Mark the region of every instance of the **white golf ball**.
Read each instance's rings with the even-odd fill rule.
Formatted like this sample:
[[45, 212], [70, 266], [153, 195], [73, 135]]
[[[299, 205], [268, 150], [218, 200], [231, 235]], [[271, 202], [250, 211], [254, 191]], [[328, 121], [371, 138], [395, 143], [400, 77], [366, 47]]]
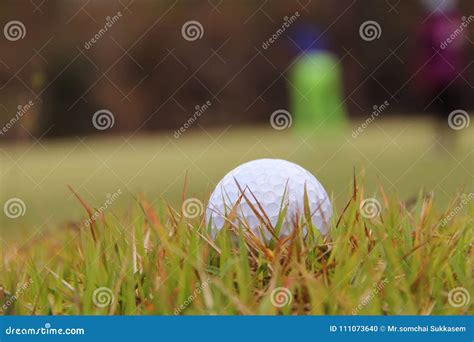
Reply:
[[[296, 218], [302, 218], [304, 214], [305, 186], [306, 188], [312, 223], [323, 234], [328, 234], [332, 212], [332, 206], [328, 195], [323, 187], [311, 173], [298, 165], [288, 161], [277, 159], [259, 159], [242, 164], [228, 173], [217, 185], [210, 198], [206, 211], [206, 227], [211, 222], [212, 231], [221, 230], [226, 221], [227, 216], [238, 201], [243, 191], [244, 195], [238, 204], [236, 213], [242, 221], [246, 222], [250, 229], [260, 236], [261, 221], [258, 216], [264, 217], [262, 208], [274, 228], [277, 223], [283, 205], [287, 209], [279, 235], [287, 235], [291, 233]], [[263, 229], [267, 240], [271, 235], [267, 229]], [[254, 212], [249, 204], [257, 211], [259, 215]]]

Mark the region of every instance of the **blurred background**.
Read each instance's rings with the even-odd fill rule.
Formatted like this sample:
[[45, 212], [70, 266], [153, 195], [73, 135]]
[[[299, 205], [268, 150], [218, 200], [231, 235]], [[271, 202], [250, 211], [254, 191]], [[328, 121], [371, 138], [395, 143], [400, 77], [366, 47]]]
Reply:
[[220, 178], [242, 162], [263, 157], [289, 159], [312, 171], [332, 196], [338, 209], [346, 203], [352, 187], [353, 172], [364, 178], [366, 197], [380, 197], [380, 187], [408, 202], [422, 192], [433, 192], [438, 206], [451, 204], [457, 194], [474, 190], [473, 131], [469, 113], [474, 109], [474, 5], [472, 1], [425, 0], [415, 1], [383, 0], [210, 1], [94, 0], [59, 1], [17, 0], [1, 2], [0, 76], [0, 203], [19, 198], [21, 216], [0, 215], [0, 236], [4, 240], [15, 231], [40, 232], [60, 226], [73, 226], [83, 215], [82, 208], [67, 188], [68, 184], [97, 208], [120, 189], [121, 194], [110, 208], [115, 213], [134, 215], [134, 199], [141, 191], [154, 202], [162, 199], [179, 206], [186, 178], [188, 197], [197, 197], [204, 203]]

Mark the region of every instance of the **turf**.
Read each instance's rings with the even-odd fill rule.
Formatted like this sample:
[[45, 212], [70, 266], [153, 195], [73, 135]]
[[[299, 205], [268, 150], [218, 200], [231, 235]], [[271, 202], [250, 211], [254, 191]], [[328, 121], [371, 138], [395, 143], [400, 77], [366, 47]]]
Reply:
[[0, 239], [8, 240], [19, 234], [21, 240], [34, 234], [56, 229], [82, 219], [83, 213], [66, 185], [72, 186], [90, 203], [99, 206], [106, 200], [106, 195], [121, 190], [124, 194], [114, 202], [112, 210], [117, 213], [128, 211], [138, 193], [143, 192], [152, 203], [162, 198], [179, 207], [184, 180], [187, 174], [189, 194], [205, 202], [217, 182], [230, 170], [243, 162], [258, 158], [282, 158], [299, 164], [314, 174], [340, 207], [345, 205], [347, 193], [351, 186], [353, 166], [359, 174], [365, 174], [365, 192], [371, 197], [376, 197], [379, 186], [383, 185], [388, 193], [396, 195], [403, 200], [415, 198], [420, 190], [434, 191], [434, 205], [443, 210], [459, 192], [474, 191], [473, 175], [474, 163], [474, 130], [470, 128], [457, 132], [457, 147], [451, 150], [435, 141], [433, 125], [426, 121], [383, 120], [379, 118], [354, 139], [349, 132], [343, 136], [329, 135], [319, 130], [299, 134], [260, 127], [252, 128], [195, 129], [187, 131], [177, 140], [171, 132], [150, 136], [118, 137], [104, 138], [98, 136], [65, 140], [42, 141], [32, 144], [0, 145], [0, 203], [12, 197], [22, 198], [28, 209], [23, 217], [13, 220], [0, 215]]
[[[266, 129], [193, 130], [176, 139], [172, 134], [127, 139], [94, 137], [62, 141], [44, 141], [31, 145], [1, 146], [0, 155], [1, 204], [11, 197], [21, 198], [27, 207], [24, 216], [12, 219], [0, 214], [0, 313], [5, 314], [378, 314], [472, 314], [474, 310], [469, 297], [473, 293], [473, 168], [474, 162], [472, 128], [458, 132], [457, 147], [449, 149], [434, 138], [425, 121], [376, 121], [356, 138], [325, 135], [322, 131], [304, 135]], [[262, 243], [241, 225], [227, 227], [215, 238], [208, 234], [202, 215], [208, 196], [219, 179], [228, 171], [242, 162], [263, 157], [283, 158], [297, 163], [314, 173], [328, 191], [335, 205], [330, 237], [323, 237], [305, 221], [295, 225], [294, 235]], [[362, 215], [361, 202], [373, 197], [381, 210], [377, 215]], [[198, 216], [186, 215], [181, 204], [193, 198]], [[309, 234], [303, 234], [305, 223]]]
[[[324, 238], [305, 220], [295, 221], [294, 234], [263, 243], [241, 224], [230, 224], [214, 238], [208, 234], [199, 205], [190, 214], [185, 207], [174, 209], [164, 203], [154, 209], [145, 198], [139, 198], [128, 219], [106, 211], [99, 215], [77, 193], [77, 197], [91, 223], [25, 243], [20, 249], [11, 248], [3, 249], [0, 255], [0, 300], [7, 304], [3, 314], [163, 314], [167, 315], [256, 314], [473, 314], [474, 306], [465, 299], [452, 297], [453, 289], [462, 288], [464, 292], [455, 296], [473, 294], [473, 219], [474, 207], [470, 197], [453, 199], [453, 204], [442, 212], [435, 211], [431, 195], [420, 195], [415, 202], [406, 203], [386, 195], [382, 188], [380, 206], [376, 212], [366, 212], [360, 201], [364, 198], [364, 189], [356, 184], [346, 194], [347, 206], [335, 209], [330, 236]], [[303, 228], [308, 228], [309, 233], [303, 234]]]

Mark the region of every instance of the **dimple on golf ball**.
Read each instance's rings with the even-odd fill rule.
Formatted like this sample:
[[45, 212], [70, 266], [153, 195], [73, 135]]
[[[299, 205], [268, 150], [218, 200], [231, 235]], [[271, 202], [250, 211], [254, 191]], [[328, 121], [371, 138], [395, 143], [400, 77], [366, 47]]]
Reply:
[[[226, 222], [226, 218], [236, 204], [236, 215], [259, 237], [262, 224], [260, 217], [268, 217], [272, 227], [276, 227], [281, 210], [286, 207], [286, 212], [279, 235], [287, 235], [291, 233], [296, 219], [304, 217], [305, 189], [306, 189], [312, 224], [324, 235], [328, 233], [332, 214], [332, 206], [328, 195], [323, 187], [312, 174], [297, 164], [282, 159], [259, 159], [242, 164], [231, 171], [219, 182], [211, 195], [206, 211], [206, 227], [210, 224], [213, 232], [222, 229]], [[267, 239], [272, 235], [264, 228], [264, 234]]]

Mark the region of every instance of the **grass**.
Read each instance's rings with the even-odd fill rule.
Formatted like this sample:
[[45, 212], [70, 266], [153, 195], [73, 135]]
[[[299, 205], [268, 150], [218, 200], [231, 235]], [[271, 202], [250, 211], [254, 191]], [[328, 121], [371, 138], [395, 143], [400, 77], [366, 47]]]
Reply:
[[[154, 207], [140, 195], [129, 214], [118, 215], [112, 210], [105, 210], [99, 215], [80, 195], [76, 194], [86, 213], [82, 220], [67, 230], [51, 232], [18, 248], [12, 245], [0, 252], [0, 303], [9, 303], [3, 314], [55, 314], [166, 314], [198, 315], [221, 314], [390, 314], [473, 314], [474, 304], [452, 305], [452, 289], [463, 287], [464, 294], [474, 294], [473, 263], [473, 220], [474, 208], [471, 198], [454, 197], [450, 205], [440, 212], [433, 205], [433, 196], [421, 193], [414, 201], [405, 202], [385, 193], [384, 188], [379, 188], [380, 212], [372, 218], [361, 210], [361, 200], [367, 197], [363, 187], [354, 183], [345, 195], [347, 205], [335, 209], [330, 237], [323, 238], [312, 226], [305, 237], [301, 233], [304, 223], [295, 226], [294, 234], [263, 243], [241, 225], [227, 227], [214, 240], [207, 232], [202, 214], [192, 219], [164, 202]], [[183, 200], [190, 197], [183, 193]]]
[[121, 137], [103, 138], [99, 137], [74, 138], [69, 140], [43, 141], [37, 144], [0, 145], [0, 205], [12, 197], [22, 198], [27, 208], [26, 215], [13, 221], [0, 214], [0, 239], [8, 241], [62, 228], [81, 219], [82, 211], [66, 185], [72, 185], [88, 202], [97, 205], [105, 202], [106, 196], [120, 189], [125, 194], [114, 202], [114, 212], [126, 212], [133, 206], [135, 194], [143, 192], [152, 203], [163, 198], [177, 208], [180, 204], [183, 181], [188, 174], [188, 193], [205, 201], [220, 178], [231, 169], [243, 162], [259, 158], [281, 158], [297, 163], [313, 173], [333, 197], [339, 207], [346, 205], [346, 195], [351, 187], [353, 167], [365, 175], [365, 192], [372, 198], [381, 183], [388, 192], [406, 200], [416, 197], [419, 190], [435, 191], [434, 204], [439, 211], [448, 206], [459, 191], [473, 191], [474, 140], [472, 127], [457, 132], [457, 149], [446, 152], [435, 140], [429, 122], [412, 120], [384, 120], [380, 118], [355, 139], [350, 136], [329, 136], [320, 131], [297, 135], [289, 131], [279, 131], [261, 128], [235, 128], [202, 131], [198, 128], [188, 131], [177, 140], [171, 132], [150, 136], [138, 136], [127, 140]]
[[[43, 141], [39, 144], [0, 147], [0, 204], [15, 196], [26, 204], [26, 214], [13, 220], [0, 214], [0, 314], [37, 314], [344, 314], [473, 314], [473, 304], [462, 300], [474, 293], [473, 268], [473, 207], [472, 166], [474, 162], [472, 128], [458, 131], [457, 149], [447, 151], [435, 141], [425, 121], [390, 121], [378, 119], [355, 139], [315, 132], [306, 136], [260, 128], [219, 131], [187, 132], [177, 140], [171, 134], [125, 139], [118, 137], [103, 139], [92, 137], [62, 141]], [[212, 188], [226, 172], [242, 162], [263, 157], [282, 158], [298, 163], [316, 175], [333, 199], [334, 211], [330, 237], [323, 237], [311, 227], [307, 236], [301, 236], [306, 222], [296, 225], [292, 236], [262, 243], [242, 227], [228, 227], [215, 238], [209, 236], [201, 214], [191, 219], [183, 215], [182, 202], [196, 197], [204, 207]], [[377, 198], [381, 212], [373, 217], [361, 215], [361, 202], [368, 198]], [[183, 182], [186, 178], [187, 184], [183, 195]], [[358, 181], [354, 180], [354, 167]]]

